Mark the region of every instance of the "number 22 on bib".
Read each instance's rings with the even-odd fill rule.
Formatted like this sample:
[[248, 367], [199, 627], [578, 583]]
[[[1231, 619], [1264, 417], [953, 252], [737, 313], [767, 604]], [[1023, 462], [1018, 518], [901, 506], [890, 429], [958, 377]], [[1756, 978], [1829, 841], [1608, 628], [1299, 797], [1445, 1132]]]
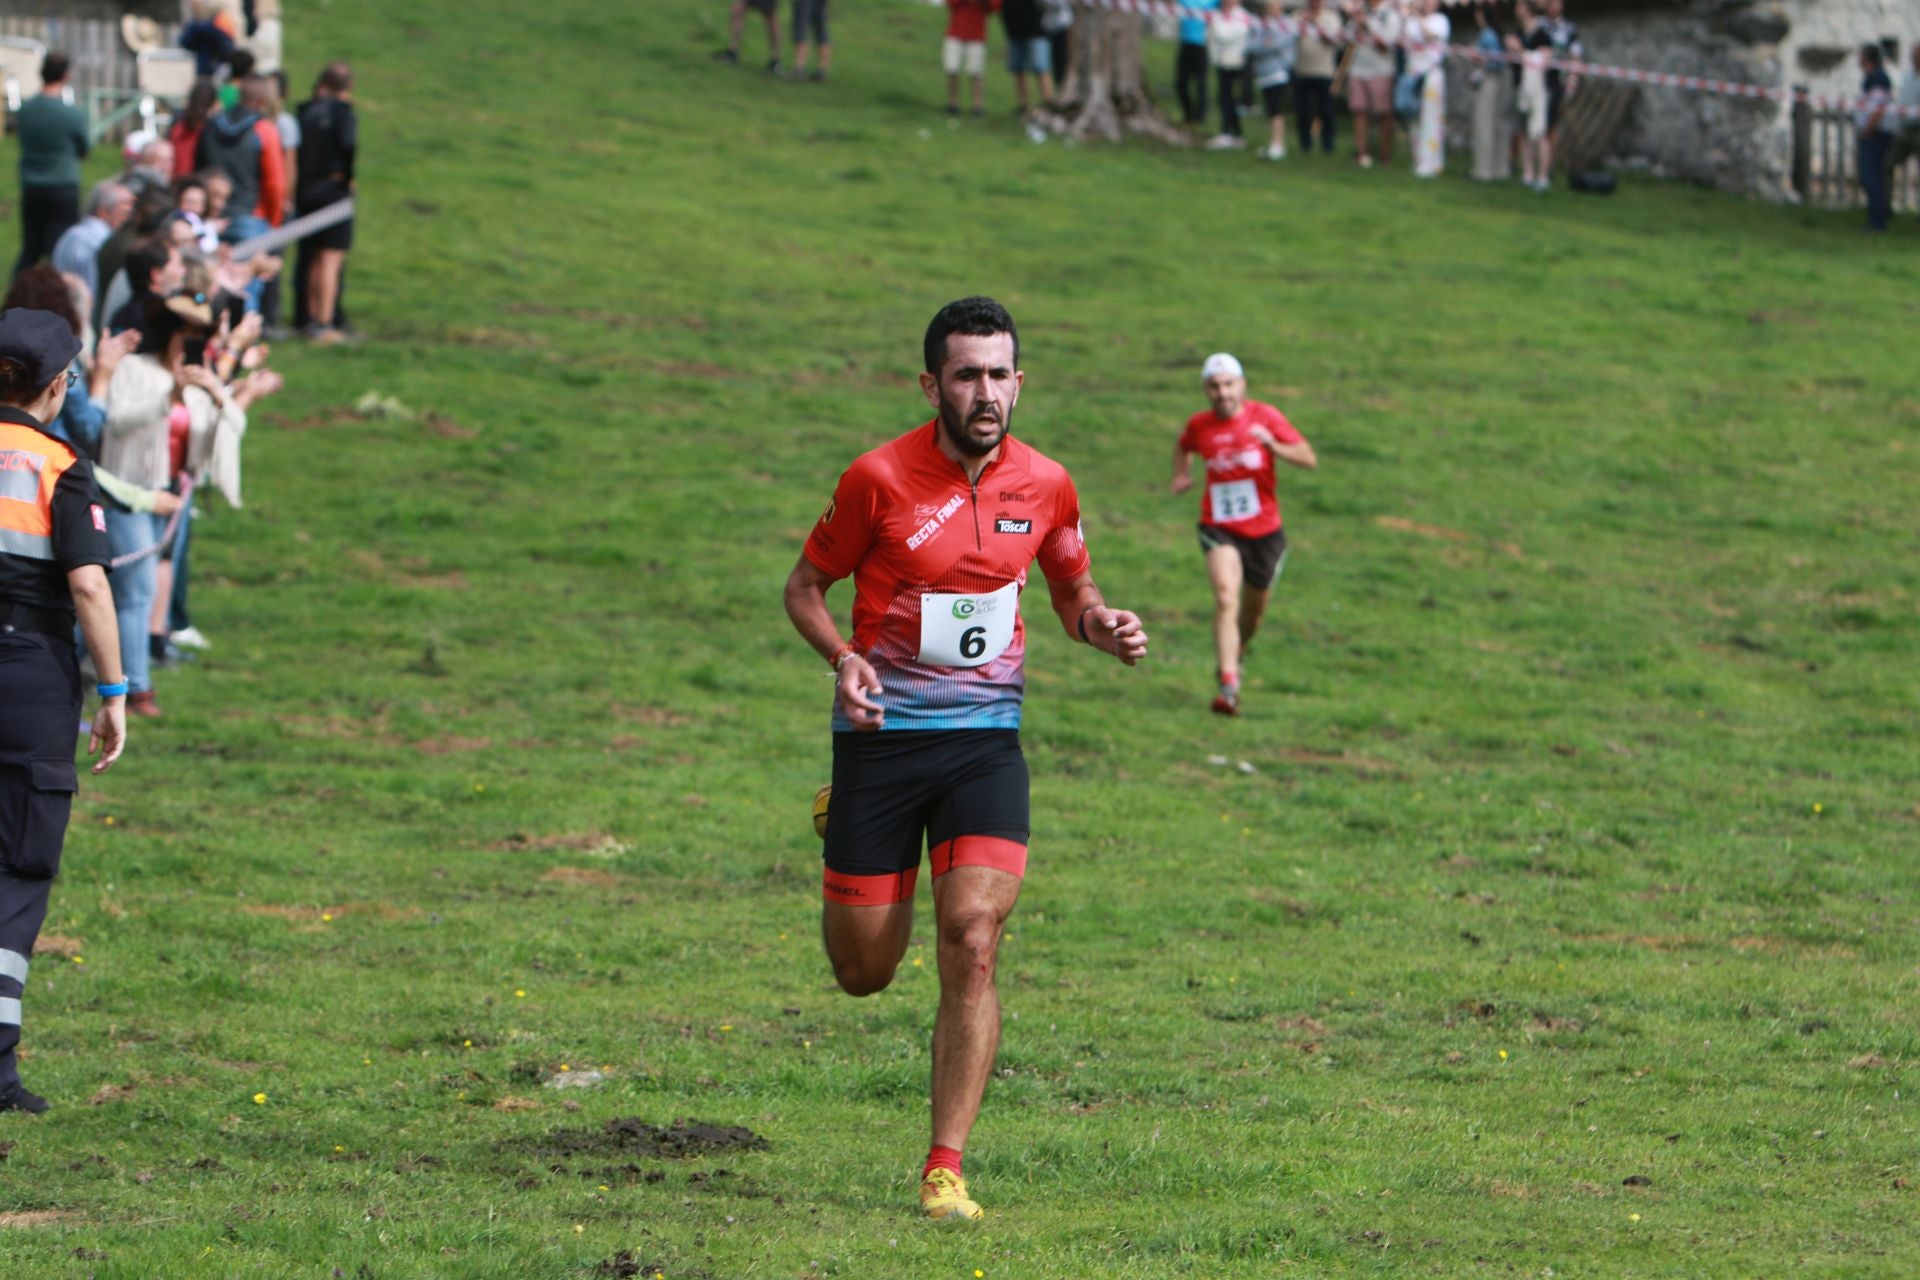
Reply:
[[1231, 481], [1213, 483], [1207, 486], [1213, 524], [1228, 524], [1248, 519], [1260, 513], [1260, 501], [1254, 480], [1242, 479]]
[[929, 665], [970, 668], [981, 666], [1000, 656], [1012, 642], [1017, 611], [1018, 584], [1009, 583], [997, 591], [982, 595], [926, 593], [921, 596], [921, 633], [918, 660]]

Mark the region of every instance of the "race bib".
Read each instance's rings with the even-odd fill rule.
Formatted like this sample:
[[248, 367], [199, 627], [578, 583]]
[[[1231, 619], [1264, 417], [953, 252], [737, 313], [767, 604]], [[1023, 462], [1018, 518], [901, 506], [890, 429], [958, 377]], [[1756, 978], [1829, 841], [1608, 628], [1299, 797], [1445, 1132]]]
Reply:
[[1208, 486], [1212, 524], [1225, 524], [1239, 522], [1256, 516], [1260, 510], [1260, 502], [1255, 482], [1249, 478], [1234, 481], [1213, 483]]
[[1012, 643], [1017, 612], [1018, 585], [1010, 582], [997, 591], [982, 595], [926, 593], [921, 596], [921, 635], [918, 659], [923, 664], [969, 668], [981, 666], [1000, 656]]

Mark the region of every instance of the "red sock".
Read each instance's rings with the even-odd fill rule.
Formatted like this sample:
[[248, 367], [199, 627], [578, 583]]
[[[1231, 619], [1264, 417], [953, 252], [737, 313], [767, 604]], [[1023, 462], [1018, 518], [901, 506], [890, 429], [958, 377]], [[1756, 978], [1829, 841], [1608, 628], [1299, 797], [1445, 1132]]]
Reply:
[[949, 1170], [956, 1176], [962, 1176], [962, 1152], [958, 1149], [936, 1145], [932, 1145], [923, 1172], [923, 1181], [935, 1168], [944, 1168]]

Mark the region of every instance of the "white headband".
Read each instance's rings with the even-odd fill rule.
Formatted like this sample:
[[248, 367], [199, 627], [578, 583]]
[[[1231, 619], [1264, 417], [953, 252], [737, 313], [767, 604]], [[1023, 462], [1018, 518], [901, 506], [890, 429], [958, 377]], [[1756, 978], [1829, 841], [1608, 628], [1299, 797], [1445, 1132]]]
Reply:
[[1217, 376], [1244, 377], [1244, 371], [1240, 361], [1233, 355], [1223, 352], [1210, 355], [1203, 365], [1202, 373], [1203, 381]]

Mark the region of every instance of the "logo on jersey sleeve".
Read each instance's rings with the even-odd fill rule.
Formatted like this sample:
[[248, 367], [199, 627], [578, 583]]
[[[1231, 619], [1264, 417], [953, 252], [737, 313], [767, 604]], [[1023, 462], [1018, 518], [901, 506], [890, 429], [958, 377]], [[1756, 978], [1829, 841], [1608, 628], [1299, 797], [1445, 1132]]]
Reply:
[[108, 532], [104, 516], [104, 509], [98, 504], [90, 504], [89, 509], [93, 525], [96, 531], [103, 533]]
[[830, 498], [829, 502], [823, 512], [820, 518], [820, 523], [824, 524], [832, 522], [837, 511], [837, 499]]

